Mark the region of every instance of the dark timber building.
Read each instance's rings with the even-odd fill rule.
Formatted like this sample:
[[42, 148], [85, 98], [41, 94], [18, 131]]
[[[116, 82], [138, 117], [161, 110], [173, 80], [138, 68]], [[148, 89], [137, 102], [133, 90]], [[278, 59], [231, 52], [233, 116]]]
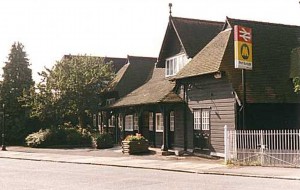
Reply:
[[[121, 93], [130, 86], [120, 82], [121, 73], [116, 79], [118, 88], [112, 84], [113, 93], [118, 93], [117, 101], [101, 108], [107, 113], [107, 123], [111, 123], [117, 142], [124, 138], [129, 134], [142, 133], [154, 147], [161, 147], [164, 151], [169, 149], [197, 151], [208, 154], [220, 156], [224, 156], [224, 126], [227, 125], [228, 129], [241, 129], [241, 110], [245, 109], [245, 129], [283, 129], [300, 127], [300, 95], [293, 92], [292, 76], [300, 76], [300, 71], [295, 71], [295, 67], [291, 62], [291, 52], [299, 47], [300, 27], [227, 18], [225, 23], [192, 19], [180, 18], [170, 16], [168, 25], [156, 65], [152, 64], [144, 79], [135, 88], [131, 88], [125, 93]], [[252, 28], [253, 34], [253, 70], [246, 72], [246, 102], [243, 102], [243, 96], [241, 70], [234, 68], [234, 51], [233, 30], [234, 24]], [[143, 66], [134, 71], [140, 74], [147, 67]], [[108, 129], [110, 124], [105, 125]]]

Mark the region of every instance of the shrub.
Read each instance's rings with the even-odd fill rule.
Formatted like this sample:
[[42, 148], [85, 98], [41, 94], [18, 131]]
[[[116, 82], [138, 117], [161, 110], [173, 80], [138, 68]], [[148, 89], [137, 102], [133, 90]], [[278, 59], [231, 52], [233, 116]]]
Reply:
[[41, 147], [46, 144], [47, 144], [47, 140], [51, 134], [51, 133], [50, 129], [48, 129], [42, 130], [42, 129], [37, 132], [31, 134], [26, 137], [25, 141], [27, 145], [27, 146], [32, 147]]
[[5, 126], [5, 141], [7, 145], [24, 145], [25, 143], [25, 138], [30, 134], [39, 130], [40, 128], [40, 126], [37, 120], [35, 119], [26, 119], [26, 122], [20, 122], [20, 120], [18, 118], [16, 124], [12, 124], [12, 122], [8, 116], [5, 121], [6, 125]]
[[104, 134], [100, 134], [97, 138], [96, 142], [97, 144], [97, 148], [99, 149], [112, 148], [113, 146], [113, 139], [111, 135], [112, 134], [106, 133], [102, 133]]
[[76, 129], [78, 130], [77, 131], [81, 134], [81, 139], [80, 143], [82, 144], [91, 146], [92, 144], [92, 136], [91, 132], [86, 129], [80, 127]]
[[93, 148], [97, 148], [97, 140], [98, 138], [101, 134], [98, 132], [94, 132], [91, 134], [92, 142], [92, 146]]
[[59, 129], [51, 128], [53, 129], [49, 129], [41, 130], [35, 133], [33, 133], [27, 136], [25, 140], [26, 144], [31, 147], [39, 147], [68, 146], [91, 146], [92, 141], [90, 133], [80, 128], [57, 128]]
[[125, 139], [125, 141], [146, 141], [147, 139], [140, 134], [135, 134], [137, 135], [128, 135]]
[[65, 137], [66, 143], [64, 144], [69, 145], [80, 145], [81, 143], [82, 135], [75, 129], [65, 129]]

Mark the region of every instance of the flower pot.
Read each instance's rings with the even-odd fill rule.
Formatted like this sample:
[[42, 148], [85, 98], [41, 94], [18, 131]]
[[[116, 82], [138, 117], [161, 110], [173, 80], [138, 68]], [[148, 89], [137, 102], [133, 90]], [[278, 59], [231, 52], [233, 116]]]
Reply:
[[133, 154], [144, 153], [149, 152], [148, 146], [149, 148], [149, 144], [148, 140], [129, 141], [124, 140], [123, 142], [122, 140], [122, 152], [124, 153]]

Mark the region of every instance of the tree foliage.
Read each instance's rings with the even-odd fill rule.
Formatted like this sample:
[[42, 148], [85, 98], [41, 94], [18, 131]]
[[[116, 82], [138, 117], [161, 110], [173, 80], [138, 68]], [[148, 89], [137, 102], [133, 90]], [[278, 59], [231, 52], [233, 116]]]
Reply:
[[295, 77], [293, 80], [294, 86], [294, 90], [297, 94], [298, 93], [300, 92], [300, 78], [299, 77]]
[[42, 78], [41, 82], [37, 85], [36, 89], [32, 89], [30, 96], [24, 97], [27, 105], [31, 106], [33, 111], [31, 115], [37, 117], [44, 121], [47, 121], [55, 125], [57, 125], [66, 122], [72, 118], [78, 119], [77, 121], [81, 127], [85, 127], [86, 123], [84, 120], [88, 113], [95, 113], [101, 100], [100, 97], [101, 92], [106, 89], [108, 82], [112, 80], [114, 74], [110, 63], [104, 63], [104, 58], [95, 57], [84, 55], [79, 55], [77, 56], [65, 56], [61, 61], [57, 61], [52, 69], [47, 69], [39, 74]]
[[3, 79], [1, 93], [2, 98], [2, 102], [5, 106], [5, 111], [6, 115], [5, 120], [8, 137], [8, 140], [13, 143], [17, 143], [21, 140], [22, 136], [26, 135], [26, 126], [28, 123], [28, 110], [22, 106], [22, 104], [17, 100], [24, 94], [28, 93], [31, 87], [34, 83], [32, 77], [32, 70], [29, 68], [30, 66], [24, 47], [21, 43], [17, 42], [12, 45], [11, 50], [8, 56], [8, 60], [3, 68]]

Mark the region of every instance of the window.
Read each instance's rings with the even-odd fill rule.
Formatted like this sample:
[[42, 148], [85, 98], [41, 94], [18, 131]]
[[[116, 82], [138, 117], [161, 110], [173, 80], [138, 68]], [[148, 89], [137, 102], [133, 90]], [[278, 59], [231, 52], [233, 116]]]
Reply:
[[102, 131], [102, 116], [100, 111], [98, 114], [98, 128], [101, 133]]
[[156, 113], [156, 132], [163, 132], [163, 118], [161, 113]]
[[175, 125], [175, 120], [174, 111], [171, 111], [170, 114], [170, 131], [174, 131]]
[[209, 109], [202, 109], [198, 110], [195, 110], [194, 113], [194, 129], [197, 130], [210, 130], [210, 113]]
[[138, 114], [134, 114], [134, 128], [132, 129], [136, 130], [139, 130], [138, 123]]
[[125, 131], [133, 131], [133, 115], [126, 115], [125, 120]]
[[93, 114], [93, 127], [96, 127], [97, 125], [97, 114]]
[[149, 112], [149, 124], [148, 122], [149, 126], [149, 131], [153, 131], [153, 112]]
[[123, 119], [122, 115], [119, 115], [118, 120], [119, 127], [122, 128], [123, 126]]
[[106, 104], [107, 106], [113, 104], [115, 102], [115, 98], [111, 98], [106, 100]]
[[98, 126], [99, 130], [100, 130], [102, 123], [102, 116], [100, 111], [98, 114]]
[[202, 116], [201, 114], [202, 118], [202, 130], [209, 130], [210, 128], [210, 114], [209, 110], [202, 110]]
[[184, 67], [188, 61], [187, 56], [184, 54], [180, 54], [175, 56], [167, 59], [166, 60], [165, 69], [166, 67], [165, 75], [168, 76], [172, 76], [174, 75]]
[[201, 110], [196, 110], [198, 111], [194, 111], [194, 129], [196, 130], [200, 130], [201, 128]]
[[112, 116], [111, 117], [108, 121], [109, 128], [110, 127], [115, 127], [115, 116], [114, 115]]

